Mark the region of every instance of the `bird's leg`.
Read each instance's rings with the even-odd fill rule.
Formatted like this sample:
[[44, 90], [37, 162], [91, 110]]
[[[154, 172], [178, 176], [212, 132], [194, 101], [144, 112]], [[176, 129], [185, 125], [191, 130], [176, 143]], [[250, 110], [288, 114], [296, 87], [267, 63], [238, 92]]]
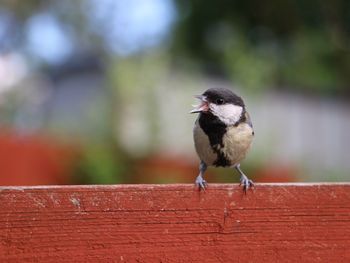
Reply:
[[246, 194], [246, 193], [248, 189], [253, 187], [254, 185], [253, 181], [248, 178], [242, 171], [240, 168], [240, 164], [239, 164], [235, 166], [235, 169], [239, 172], [240, 176], [240, 185], [243, 185], [243, 190], [245, 194]]
[[207, 165], [202, 161], [201, 160], [199, 167], [199, 172], [200, 172], [195, 181], [195, 183], [199, 188], [199, 190], [205, 190], [206, 186], [207, 188], [207, 183], [203, 178], [203, 176], [207, 168]]

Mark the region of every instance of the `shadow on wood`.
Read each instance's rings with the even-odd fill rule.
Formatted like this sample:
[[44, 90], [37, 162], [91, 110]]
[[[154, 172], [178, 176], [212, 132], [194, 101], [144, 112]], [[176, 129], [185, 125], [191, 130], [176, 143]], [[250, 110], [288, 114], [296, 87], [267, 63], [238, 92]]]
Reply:
[[260, 262], [350, 262], [350, 184], [257, 184], [254, 190], [243, 195], [241, 188], [235, 184], [210, 184], [207, 192], [199, 192], [193, 185], [144, 185], [9, 187], [0, 187], [0, 262], [67, 262], [71, 261], [90, 262]]

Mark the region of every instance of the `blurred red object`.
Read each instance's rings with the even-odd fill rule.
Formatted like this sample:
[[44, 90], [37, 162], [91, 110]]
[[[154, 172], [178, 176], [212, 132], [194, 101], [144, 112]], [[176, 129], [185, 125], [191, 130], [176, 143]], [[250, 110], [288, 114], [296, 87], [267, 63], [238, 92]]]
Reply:
[[[163, 153], [159, 153], [137, 161], [137, 163], [133, 166], [136, 167], [133, 173], [134, 175], [133, 182], [136, 183], [194, 183], [195, 178], [198, 174], [198, 163], [197, 159], [193, 159], [180, 156], [176, 156], [169, 154]], [[212, 179], [212, 181], [215, 181], [215, 175], [210, 171], [206, 171], [206, 177]]]
[[298, 175], [297, 170], [295, 167], [286, 165], [280, 165], [278, 166], [274, 165], [270, 165], [272, 166], [268, 166], [262, 167], [255, 171], [254, 178], [258, 178], [255, 180], [258, 182], [266, 182], [268, 183], [273, 182], [277, 183], [294, 182], [298, 181], [297, 176]]
[[39, 185], [62, 184], [69, 184], [70, 171], [76, 151], [74, 147], [61, 144], [50, 139], [39, 135], [20, 135], [8, 132], [8, 133], [0, 133], [0, 185]]

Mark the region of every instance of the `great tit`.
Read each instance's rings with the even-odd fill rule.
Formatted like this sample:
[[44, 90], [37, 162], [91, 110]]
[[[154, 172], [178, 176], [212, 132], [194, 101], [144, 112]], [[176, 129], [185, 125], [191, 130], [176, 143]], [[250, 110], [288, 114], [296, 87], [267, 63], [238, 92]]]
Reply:
[[210, 88], [201, 95], [195, 97], [200, 100], [199, 105], [195, 105], [194, 108], [190, 113], [200, 113], [195, 122], [193, 133], [195, 149], [200, 159], [199, 172], [195, 182], [199, 189], [205, 190], [207, 183], [204, 179], [203, 176], [208, 166], [225, 167], [231, 167], [237, 170], [240, 175], [240, 185], [243, 185], [243, 190], [246, 194], [246, 190], [254, 186], [253, 182], [244, 174], [240, 168], [240, 163], [245, 157], [251, 145], [254, 135], [253, 126], [242, 98], [227, 88]]

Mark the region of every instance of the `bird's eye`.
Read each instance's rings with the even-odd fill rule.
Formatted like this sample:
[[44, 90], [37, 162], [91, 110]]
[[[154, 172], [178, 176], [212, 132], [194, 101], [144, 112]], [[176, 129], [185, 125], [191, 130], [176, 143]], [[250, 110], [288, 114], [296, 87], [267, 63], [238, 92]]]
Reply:
[[220, 98], [216, 100], [216, 104], [220, 105], [224, 104], [224, 100], [221, 98]]

